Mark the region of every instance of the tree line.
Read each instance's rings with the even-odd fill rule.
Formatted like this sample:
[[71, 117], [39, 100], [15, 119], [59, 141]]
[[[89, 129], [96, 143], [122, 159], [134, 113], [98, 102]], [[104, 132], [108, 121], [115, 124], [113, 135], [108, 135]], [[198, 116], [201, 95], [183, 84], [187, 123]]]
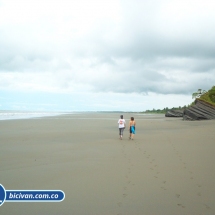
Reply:
[[161, 109], [154, 109], [154, 108], [151, 110], [147, 110], [142, 113], [165, 113], [169, 110], [183, 110], [187, 108], [189, 106], [184, 105], [184, 106], [175, 107], [169, 108], [168, 107]]

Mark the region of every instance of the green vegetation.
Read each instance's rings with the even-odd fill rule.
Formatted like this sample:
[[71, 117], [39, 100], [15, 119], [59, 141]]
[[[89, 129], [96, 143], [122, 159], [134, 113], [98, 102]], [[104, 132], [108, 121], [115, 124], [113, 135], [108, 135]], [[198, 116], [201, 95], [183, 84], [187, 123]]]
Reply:
[[207, 91], [200, 89], [198, 89], [198, 91], [193, 93], [192, 96], [192, 98], [196, 98], [195, 99], [200, 97], [207, 92]]
[[212, 105], [215, 105], [215, 86], [213, 86], [210, 90], [202, 94], [198, 99], [206, 102]]
[[184, 110], [187, 106], [186, 105], [182, 107], [181, 106], [177, 107], [169, 108], [167, 107], [163, 109], [159, 109], [147, 110], [141, 113], [147, 113], [160, 114], [164, 114], [169, 110]]

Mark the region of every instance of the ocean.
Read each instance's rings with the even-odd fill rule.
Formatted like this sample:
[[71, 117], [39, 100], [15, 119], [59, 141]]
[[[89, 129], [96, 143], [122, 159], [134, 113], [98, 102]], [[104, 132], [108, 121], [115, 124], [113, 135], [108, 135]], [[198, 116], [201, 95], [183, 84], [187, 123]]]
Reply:
[[55, 116], [65, 114], [67, 113], [61, 112], [51, 112], [35, 111], [5, 111], [7, 110], [3, 111], [0, 110], [0, 120], [5, 120], [22, 119], [38, 118], [50, 116]]

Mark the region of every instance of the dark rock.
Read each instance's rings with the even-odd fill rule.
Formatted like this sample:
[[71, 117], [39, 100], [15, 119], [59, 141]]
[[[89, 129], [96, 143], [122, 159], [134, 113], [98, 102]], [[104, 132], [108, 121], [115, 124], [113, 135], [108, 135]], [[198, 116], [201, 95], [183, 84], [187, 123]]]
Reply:
[[195, 104], [188, 108], [184, 110], [183, 115], [183, 120], [204, 120], [215, 119], [215, 106], [212, 105], [208, 103], [198, 99], [196, 99], [195, 102]]
[[181, 110], [168, 110], [165, 115], [167, 117], [183, 117], [183, 111]]

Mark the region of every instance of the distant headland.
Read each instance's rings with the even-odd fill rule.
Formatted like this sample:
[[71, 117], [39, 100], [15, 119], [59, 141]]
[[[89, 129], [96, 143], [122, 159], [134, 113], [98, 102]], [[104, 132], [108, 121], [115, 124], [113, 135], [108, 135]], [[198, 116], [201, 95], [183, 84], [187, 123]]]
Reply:
[[211, 119], [215, 119], [215, 86], [213, 86], [210, 90], [206, 91], [207, 90], [198, 89], [198, 91], [193, 93], [191, 97], [195, 99], [194, 103], [193, 101], [190, 105], [184, 105], [182, 108], [181, 106], [177, 107], [169, 108], [167, 107], [161, 110], [162, 109], [159, 109], [147, 110], [142, 113], [150, 113], [165, 114], [166, 117], [183, 117], [183, 120], [198, 120]]

